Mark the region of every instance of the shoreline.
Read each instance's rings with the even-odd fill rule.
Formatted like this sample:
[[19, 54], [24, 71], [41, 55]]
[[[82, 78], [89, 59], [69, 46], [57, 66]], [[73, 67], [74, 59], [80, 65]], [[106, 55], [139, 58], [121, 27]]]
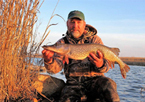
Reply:
[[141, 57], [120, 57], [120, 59], [124, 62], [129, 65], [136, 65], [141, 66], [145, 66], [145, 58]]

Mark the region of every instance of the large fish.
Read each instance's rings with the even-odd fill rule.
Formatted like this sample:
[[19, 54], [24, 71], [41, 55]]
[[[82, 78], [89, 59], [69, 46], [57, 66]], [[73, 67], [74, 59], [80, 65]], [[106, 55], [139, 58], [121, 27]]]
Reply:
[[97, 50], [101, 51], [103, 53], [104, 59], [105, 59], [109, 62], [109, 66], [112, 67], [112, 64], [114, 68], [114, 63], [117, 62], [119, 64], [121, 73], [123, 78], [126, 78], [126, 71], [127, 73], [130, 69], [130, 67], [121, 60], [118, 56], [118, 55], [120, 51], [118, 48], [110, 48], [106, 46], [99, 44], [56, 44], [54, 45], [44, 45], [43, 48], [47, 50], [55, 52], [64, 56], [66, 56], [66, 54], [69, 58], [77, 60], [82, 60], [86, 58], [91, 52], [96, 53]]

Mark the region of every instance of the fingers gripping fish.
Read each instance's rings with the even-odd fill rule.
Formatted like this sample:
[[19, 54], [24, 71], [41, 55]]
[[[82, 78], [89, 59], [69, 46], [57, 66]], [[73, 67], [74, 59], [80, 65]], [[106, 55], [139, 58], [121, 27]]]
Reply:
[[117, 48], [110, 48], [106, 46], [99, 44], [59, 44], [57, 45], [49, 45], [51, 46], [44, 45], [43, 47], [44, 49], [52, 51], [72, 59], [78, 60], [82, 60], [86, 58], [91, 52], [96, 53], [97, 50], [101, 51], [103, 53], [104, 59], [108, 60], [109, 64], [109, 66], [112, 66], [112, 64], [114, 68], [114, 63], [117, 62], [119, 64], [121, 73], [123, 78], [126, 78], [126, 71], [127, 73], [130, 69], [130, 67], [126, 64], [118, 57], [120, 50]]

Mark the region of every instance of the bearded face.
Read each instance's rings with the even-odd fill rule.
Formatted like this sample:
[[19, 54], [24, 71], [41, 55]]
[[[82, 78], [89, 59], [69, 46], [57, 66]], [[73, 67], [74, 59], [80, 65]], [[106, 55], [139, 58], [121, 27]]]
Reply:
[[81, 37], [85, 29], [86, 24], [85, 21], [77, 18], [71, 18], [73, 19], [68, 19], [67, 24], [68, 31], [71, 35], [72, 34], [73, 37], [77, 39], [77, 38]]

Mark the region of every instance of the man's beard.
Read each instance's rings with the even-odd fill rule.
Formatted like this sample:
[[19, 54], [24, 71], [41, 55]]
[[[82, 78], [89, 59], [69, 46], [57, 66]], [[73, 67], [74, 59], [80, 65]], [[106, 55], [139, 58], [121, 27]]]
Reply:
[[78, 32], [71, 32], [73, 37], [77, 39], [78, 38], [81, 36], [80, 32], [76, 31]]

